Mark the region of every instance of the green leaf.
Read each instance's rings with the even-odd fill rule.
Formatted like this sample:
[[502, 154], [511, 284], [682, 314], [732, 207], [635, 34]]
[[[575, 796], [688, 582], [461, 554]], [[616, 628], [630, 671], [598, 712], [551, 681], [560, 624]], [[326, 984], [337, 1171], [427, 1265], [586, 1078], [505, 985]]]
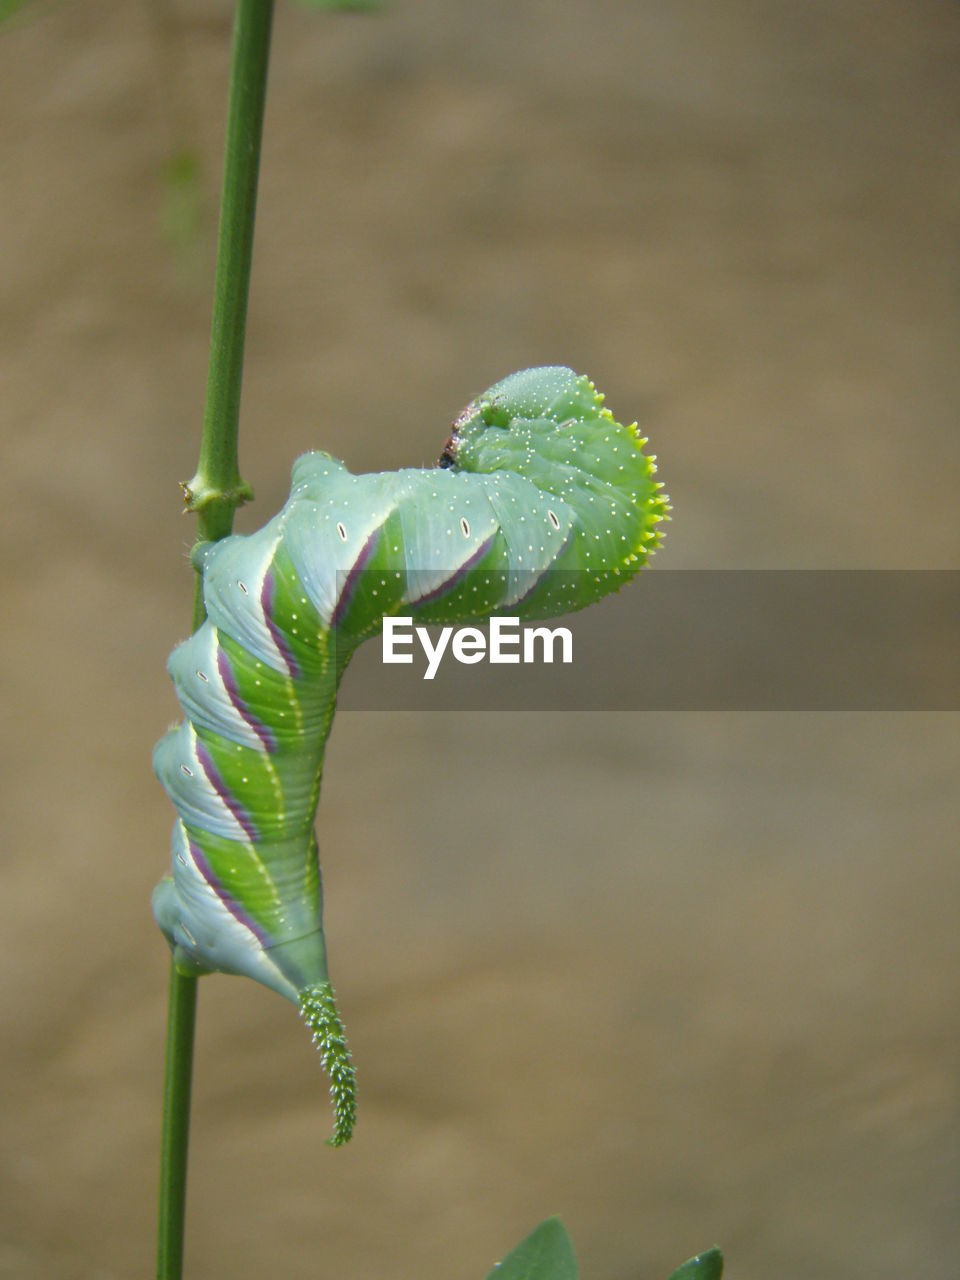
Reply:
[[669, 1280], [719, 1280], [723, 1272], [723, 1256], [721, 1251], [718, 1247], [714, 1247], [690, 1259], [672, 1273]]
[[544, 1221], [489, 1273], [487, 1280], [578, 1280], [577, 1263], [569, 1235], [558, 1217], [553, 1217]]

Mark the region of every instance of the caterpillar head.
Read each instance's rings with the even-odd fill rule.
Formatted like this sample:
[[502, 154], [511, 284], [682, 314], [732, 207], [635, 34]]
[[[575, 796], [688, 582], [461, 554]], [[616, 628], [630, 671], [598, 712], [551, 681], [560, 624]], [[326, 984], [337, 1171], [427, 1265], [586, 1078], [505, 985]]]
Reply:
[[655, 477], [654, 459], [642, 453], [644, 441], [635, 424], [625, 426], [615, 420], [590, 380], [566, 367], [550, 366], [520, 371], [500, 381], [466, 407], [455, 422], [438, 465], [486, 475], [503, 470], [526, 477], [544, 491], [558, 494], [576, 506], [581, 497], [589, 503], [596, 494], [621, 494], [633, 508], [633, 520], [643, 527], [637, 534], [638, 545], [659, 542], [659, 533], [650, 532], [666, 515], [668, 504]]
[[602, 400], [588, 379], [563, 366], [547, 366], [517, 372], [495, 384], [466, 407], [456, 419], [439, 461], [440, 466], [480, 472], [502, 469], [521, 470], [517, 465], [517, 445], [524, 451], [536, 446], [538, 437], [548, 438], [559, 429], [602, 411]]

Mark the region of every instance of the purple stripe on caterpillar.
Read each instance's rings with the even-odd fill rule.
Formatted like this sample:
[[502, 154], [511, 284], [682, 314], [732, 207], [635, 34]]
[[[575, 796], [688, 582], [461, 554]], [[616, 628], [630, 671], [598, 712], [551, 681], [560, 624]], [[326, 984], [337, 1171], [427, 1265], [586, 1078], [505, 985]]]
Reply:
[[266, 752], [270, 755], [276, 751], [276, 740], [270, 729], [246, 706], [241, 697], [230, 660], [222, 647], [217, 649], [217, 668], [228, 697], [231, 703], [243, 719], [251, 728], [263, 745]]
[[473, 568], [488, 554], [498, 533], [494, 532], [486, 538], [468, 558], [450, 577], [422, 596], [410, 599], [410, 604], [417, 607], [434, 602], [450, 592], [464, 580], [469, 571]]
[[250, 842], [255, 843], [259, 837], [248, 813], [227, 788], [209, 752], [201, 739], [196, 737], [196, 754], [207, 778]]
[[351, 568], [347, 573], [332, 616], [330, 625], [334, 629], [340, 625], [355, 591], [360, 575], [372, 556], [379, 541], [382, 526], [378, 526], [368, 537], [356, 560]]
[[265, 932], [227, 891], [215, 875], [201, 847], [193, 839], [187, 838], [191, 857], [204, 880], [219, 899], [230, 914], [253, 934], [264, 949], [270, 946], [271, 937]]
[[275, 581], [272, 567], [264, 575], [260, 596], [260, 604], [266, 625], [277, 649], [286, 663], [290, 677], [295, 680], [300, 678], [302, 673], [283, 632], [272, 617], [275, 586]]

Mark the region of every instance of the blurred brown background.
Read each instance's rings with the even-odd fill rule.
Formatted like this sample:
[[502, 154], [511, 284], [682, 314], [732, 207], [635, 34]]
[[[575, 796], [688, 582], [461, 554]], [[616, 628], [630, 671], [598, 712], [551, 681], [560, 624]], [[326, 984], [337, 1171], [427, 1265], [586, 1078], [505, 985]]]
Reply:
[[[343, 716], [332, 737], [320, 821], [332, 966], [360, 1073], [361, 1119], [351, 1148], [330, 1152], [326, 1084], [292, 1007], [249, 982], [213, 977], [201, 985], [187, 1255], [189, 1276], [474, 1280], [543, 1215], [563, 1214], [589, 1280], [652, 1280], [715, 1239], [726, 1247], [731, 1278], [940, 1277], [953, 1272], [960, 1243], [957, 716], [953, 715], [376, 715]], [[591, 373], [621, 416], [641, 418], [676, 508], [659, 566], [958, 566], [957, 206], [960, 15], [948, 2], [486, 3], [396, 0], [380, 18], [316, 15], [277, 5], [241, 434], [242, 467], [258, 493], [238, 527], [254, 529], [283, 502], [295, 454], [322, 445], [361, 469], [433, 462], [453, 414], [474, 393], [514, 367], [563, 361]], [[2, 416], [3, 804], [0, 1276], [129, 1280], [151, 1274], [168, 955], [148, 912], [149, 891], [166, 866], [171, 811], [149, 768], [151, 745], [177, 713], [162, 663], [189, 624], [191, 523], [180, 515], [176, 483], [194, 469], [203, 396], [230, 23], [229, 3], [61, 2], [0, 28], [0, 412]], [[163, 175], [185, 146], [199, 158], [201, 218]]]

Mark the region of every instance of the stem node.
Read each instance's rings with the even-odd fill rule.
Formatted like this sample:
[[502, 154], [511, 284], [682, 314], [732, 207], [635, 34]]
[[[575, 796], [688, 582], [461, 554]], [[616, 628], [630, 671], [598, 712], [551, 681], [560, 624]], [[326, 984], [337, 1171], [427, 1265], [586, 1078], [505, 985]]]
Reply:
[[184, 496], [184, 513], [197, 513], [208, 510], [213, 507], [228, 507], [233, 511], [254, 497], [253, 488], [238, 475], [235, 482], [214, 484], [198, 472], [190, 481], [180, 481], [180, 487]]

